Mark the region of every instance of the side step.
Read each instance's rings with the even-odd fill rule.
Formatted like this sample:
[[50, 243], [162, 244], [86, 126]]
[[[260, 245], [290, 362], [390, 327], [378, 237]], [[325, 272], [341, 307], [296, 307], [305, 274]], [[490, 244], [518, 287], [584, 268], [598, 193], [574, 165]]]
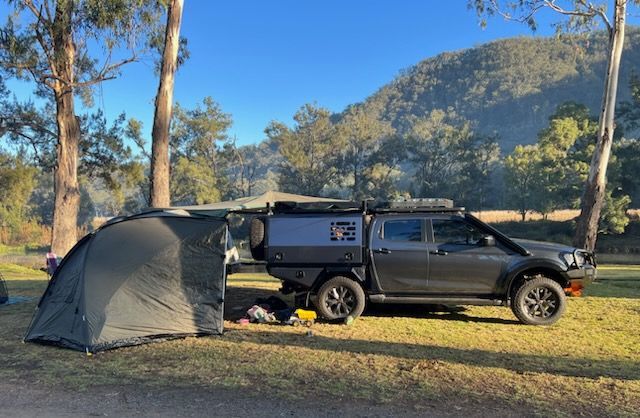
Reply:
[[372, 303], [391, 304], [432, 304], [455, 305], [474, 305], [497, 306], [505, 305], [504, 301], [496, 299], [491, 299], [472, 297], [457, 297], [435, 296], [389, 296], [382, 294], [376, 294], [372, 295], [369, 295], [369, 299]]

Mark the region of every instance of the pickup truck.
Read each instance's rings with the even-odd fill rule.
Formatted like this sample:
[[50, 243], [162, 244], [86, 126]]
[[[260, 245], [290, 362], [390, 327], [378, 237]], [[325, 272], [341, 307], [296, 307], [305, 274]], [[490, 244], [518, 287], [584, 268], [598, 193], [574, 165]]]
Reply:
[[265, 260], [268, 272], [283, 282], [283, 293], [295, 292], [297, 300], [311, 302], [326, 320], [337, 320], [361, 315], [367, 303], [470, 305], [508, 306], [522, 323], [534, 325], [548, 325], [557, 321], [566, 309], [566, 294], [577, 294], [596, 277], [596, 264], [593, 252], [552, 243], [512, 239], [460, 208], [453, 207], [453, 202], [447, 199], [415, 199], [406, 201], [372, 205], [367, 203], [298, 204], [279, 202], [265, 215], [252, 219], [250, 242], [253, 257], [258, 260]]

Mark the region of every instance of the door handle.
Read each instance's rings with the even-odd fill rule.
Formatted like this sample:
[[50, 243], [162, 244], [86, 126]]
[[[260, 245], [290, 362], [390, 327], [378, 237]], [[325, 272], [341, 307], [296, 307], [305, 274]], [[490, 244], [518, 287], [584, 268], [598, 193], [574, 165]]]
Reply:
[[381, 248], [373, 250], [375, 253], [384, 254], [390, 254], [391, 252], [392, 251], [386, 248]]
[[435, 251], [430, 251], [430, 254], [437, 255], [447, 255], [448, 253], [447, 251], [439, 250], [433, 250]]

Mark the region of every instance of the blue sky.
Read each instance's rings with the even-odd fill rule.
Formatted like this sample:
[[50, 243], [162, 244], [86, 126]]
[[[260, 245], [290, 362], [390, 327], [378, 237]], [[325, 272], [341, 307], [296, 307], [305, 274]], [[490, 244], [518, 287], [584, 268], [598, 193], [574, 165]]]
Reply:
[[[176, 75], [175, 98], [183, 107], [192, 107], [206, 96], [212, 96], [234, 120], [230, 134], [237, 137], [239, 144], [256, 143], [264, 138], [263, 130], [270, 120], [277, 119], [289, 124], [295, 111], [305, 102], [315, 102], [334, 111], [341, 111], [346, 105], [363, 100], [397, 75], [400, 70], [441, 52], [462, 49], [497, 39], [520, 35], [531, 35], [531, 31], [524, 25], [493, 17], [484, 31], [479, 27], [475, 13], [466, 8], [467, 0], [435, 1], [416, 0], [378, 1], [351, 0], [297, 1], [290, 0], [217, 2], [201, 0], [185, 0], [182, 33], [188, 40], [191, 57]], [[123, 112], [142, 121], [149, 138], [153, 115], [153, 104], [158, 82], [150, 60], [125, 66], [120, 79], [104, 82], [96, 97], [95, 105], [102, 108], [110, 119]], [[20, 99], [28, 98], [32, 88], [21, 83], [10, 83], [11, 87]], [[546, 15], [543, 19], [536, 36], [553, 34]]]

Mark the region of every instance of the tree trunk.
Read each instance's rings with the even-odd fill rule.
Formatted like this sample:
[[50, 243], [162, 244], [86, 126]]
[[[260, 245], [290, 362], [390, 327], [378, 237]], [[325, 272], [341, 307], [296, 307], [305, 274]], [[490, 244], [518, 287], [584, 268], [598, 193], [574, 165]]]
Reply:
[[151, 175], [150, 198], [150, 207], [170, 207], [170, 197], [169, 132], [172, 113], [174, 78], [176, 69], [179, 44], [179, 35], [183, 4], [183, 0], [171, 0], [168, 7], [164, 49], [163, 54], [158, 92], [156, 97], [154, 119], [152, 134]]
[[599, 126], [597, 142], [592, 159], [589, 172], [581, 202], [581, 212], [578, 219], [574, 241], [576, 247], [594, 251], [597, 237], [600, 215], [603, 204], [606, 184], [606, 174], [612, 143], [615, 126], [614, 121], [619, 69], [623, 48], [625, 29], [626, 0], [616, 0], [613, 26], [609, 34], [609, 56], [602, 103], [602, 108], [599, 120]]
[[54, 174], [54, 182], [55, 202], [53, 216], [52, 245], [52, 251], [60, 256], [64, 256], [77, 241], [77, 222], [80, 198], [77, 174], [78, 160], [78, 151], [80, 132], [79, 125], [74, 111], [73, 94], [68, 90], [56, 95], [56, 114], [58, 129], [58, 140], [56, 150], [57, 162]]
[[56, 105], [56, 117], [58, 132], [56, 151], [57, 162], [54, 172], [54, 191], [55, 197], [53, 215], [52, 239], [51, 250], [59, 256], [64, 256], [77, 241], [77, 222], [80, 198], [77, 174], [78, 162], [78, 150], [80, 138], [80, 127], [75, 115], [73, 90], [70, 86], [74, 81], [75, 46], [72, 34], [71, 20], [73, 3], [69, 2], [59, 2], [56, 9], [56, 25], [59, 29], [54, 40], [54, 47], [56, 59], [56, 68], [59, 78], [55, 82], [53, 87]]

